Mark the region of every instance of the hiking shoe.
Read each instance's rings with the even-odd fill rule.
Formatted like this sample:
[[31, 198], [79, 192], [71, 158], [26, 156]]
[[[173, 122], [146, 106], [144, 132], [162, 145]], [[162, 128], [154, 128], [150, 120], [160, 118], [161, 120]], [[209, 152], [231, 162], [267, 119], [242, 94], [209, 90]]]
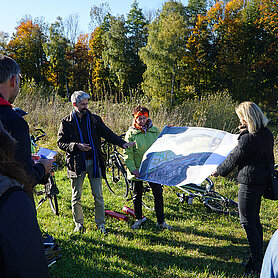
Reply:
[[144, 217], [141, 219], [137, 219], [134, 223], [131, 228], [134, 230], [139, 228], [147, 219], [148, 218]]
[[104, 225], [103, 224], [97, 227], [97, 229], [103, 234], [108, 234], [108, 232], [106, 230]]
[[77, 223], [76, 222], [76, 226], [74, 230], [74, 233], [84, 233], [86, 229], [85, 228], [83, 224]]
[[164, 229], [173, 230], [173, 229], [170, 225], [166, 224], [165, 220], [162, 224], [157, 223], [156, 226], [162, 229]]

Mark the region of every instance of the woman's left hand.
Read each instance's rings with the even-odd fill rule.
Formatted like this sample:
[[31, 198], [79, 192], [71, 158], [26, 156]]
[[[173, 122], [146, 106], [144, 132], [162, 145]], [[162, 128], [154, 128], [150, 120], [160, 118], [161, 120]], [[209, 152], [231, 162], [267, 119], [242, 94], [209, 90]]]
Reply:
[[218, 177], [219, 175], [216, 170], [212, 172], [211, 175], [211, 176]]
[[123, 146], [124, 150], [125, 149], [129, 147], [131, 147], [135, 145], [135, 142], [127, 142], [129, 143], [125, 143]]

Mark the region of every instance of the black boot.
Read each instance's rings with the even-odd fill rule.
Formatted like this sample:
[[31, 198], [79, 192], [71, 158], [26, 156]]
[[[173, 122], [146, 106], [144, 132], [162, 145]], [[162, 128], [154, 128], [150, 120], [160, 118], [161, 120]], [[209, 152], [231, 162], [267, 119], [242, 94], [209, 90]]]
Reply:
[[252, 257], [249, 257], [249, 259], [247, 263], [245, 265], [245, 270], [244, 277], [259, 277], [261, 268], [261, 265], [255, 262]]

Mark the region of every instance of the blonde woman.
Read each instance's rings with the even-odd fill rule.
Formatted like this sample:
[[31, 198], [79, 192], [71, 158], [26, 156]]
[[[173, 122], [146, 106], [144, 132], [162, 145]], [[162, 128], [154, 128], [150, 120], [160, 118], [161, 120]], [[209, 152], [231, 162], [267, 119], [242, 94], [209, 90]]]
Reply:
[[271, 170], [274, 166], [274, 158], [273, 151], [274, 139], [270, 130], [266, 127], [268, 120], [258, 106], [254, 102], [247, 101], [240, 104], [236, 109], [236, 113], [239, 118], [241, 124], [239, 128], [241, 132], [238, 138], [238, 144], [235, 148], [222, 164], [218, 166], [216, 171], [211, 174], [214, 176], [227, 176], [234, 168], [238, 167], [238, 174], [237, 179], [240, 184], [238, 199], [240, 218], [240, 222], [245, 230], [249, 244], [251, 254], [248, 261], [245, 265], [245, 274], [258, 274], [261, 268], [263, 256], [262, 250], [263, 236], [263, 231], [259, 215], [262, 195], [267, 185], [270, 181], [271, 174]]

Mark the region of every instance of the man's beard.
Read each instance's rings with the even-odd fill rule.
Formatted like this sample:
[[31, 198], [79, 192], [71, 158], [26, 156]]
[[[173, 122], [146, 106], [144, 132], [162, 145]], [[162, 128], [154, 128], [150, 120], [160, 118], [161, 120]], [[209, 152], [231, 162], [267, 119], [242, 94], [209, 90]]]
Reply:
[[85, 108], [84, 108], [79, 112], [83, 115], [85, 115], [87, 113], [87, 109]]

